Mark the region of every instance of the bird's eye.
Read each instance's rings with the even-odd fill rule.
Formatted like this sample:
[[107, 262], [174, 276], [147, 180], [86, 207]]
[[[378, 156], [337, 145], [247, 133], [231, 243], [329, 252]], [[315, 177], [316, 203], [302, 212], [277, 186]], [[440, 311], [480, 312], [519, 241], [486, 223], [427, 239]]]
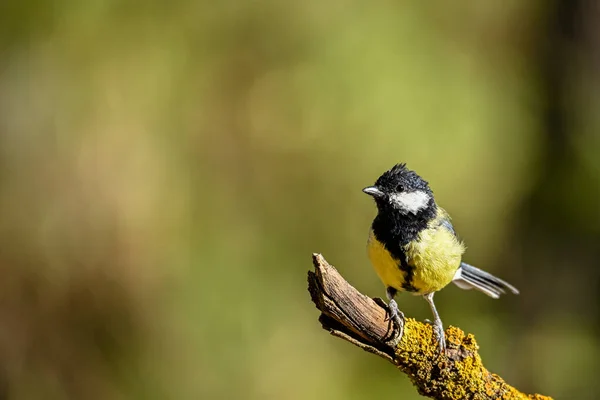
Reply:
[[396, 191], [399, 192], [403, 192], [405, 189], [404, 185], [400, 184], [398, 184], [396, 188]]

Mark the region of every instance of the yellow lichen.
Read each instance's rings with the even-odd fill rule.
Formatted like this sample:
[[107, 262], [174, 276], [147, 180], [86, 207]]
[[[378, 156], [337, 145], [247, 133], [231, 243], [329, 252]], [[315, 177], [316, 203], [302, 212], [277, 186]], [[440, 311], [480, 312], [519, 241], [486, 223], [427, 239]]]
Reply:
[[478, 353], [479, 347], [472, 333], [467, 335], [460, 329], [452, 326], [446, 330], [447, 348], [445, 355], [439, 353], [437, 341], [431, 325], [418, 322], [411, 318], [405, 320], [404, 332], [395, 354], [395, 360], [398, 367], [409, 376], [422, 395], [448, 400], [467, 399], [524, 399], [549, 400], [549, 397], [523, 394], [507, 384], [498, 376], [489, 372], [484, 366]]

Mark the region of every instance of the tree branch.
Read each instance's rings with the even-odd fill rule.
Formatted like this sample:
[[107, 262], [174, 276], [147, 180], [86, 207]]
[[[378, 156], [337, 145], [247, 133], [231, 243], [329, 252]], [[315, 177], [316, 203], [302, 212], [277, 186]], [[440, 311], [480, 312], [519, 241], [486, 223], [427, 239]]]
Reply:
[[394, 324], [386, 320], [387, 306], [380, 298], [373, 299], [360, 293], [353, 287], [319, 254], [313, 254], [314, 271], [308, 271], [309, 291], [313, 301], [322, 313], [319, 320], [325, 330], [369, 352], [379, 355], [392, 363], [403, 372], [407, 374], [421, 395], [440, 400], [473, 399], [523, 399], [552, 400], [539, 394], [529, 395], [520, 392], [506, 383], [503, 379], [485, 369], [478, 353], [478, 346], [473, 335], [451, 326], [446, 330], [447, 348], [445, 355], [439, 353], [437, 343], [430, 325], [407, 318], [403, 320], [403, 326], [397, 329]]

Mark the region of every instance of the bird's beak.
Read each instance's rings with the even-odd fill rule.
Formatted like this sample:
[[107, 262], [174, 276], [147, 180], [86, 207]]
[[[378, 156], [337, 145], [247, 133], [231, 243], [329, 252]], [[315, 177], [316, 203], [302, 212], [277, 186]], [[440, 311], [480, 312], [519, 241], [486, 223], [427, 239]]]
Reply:
[[384, 196], [384, 194], [380, 189], [375, 186], [371, 186], [363, 189], [363, 192], [375, 198], [380, 198]]

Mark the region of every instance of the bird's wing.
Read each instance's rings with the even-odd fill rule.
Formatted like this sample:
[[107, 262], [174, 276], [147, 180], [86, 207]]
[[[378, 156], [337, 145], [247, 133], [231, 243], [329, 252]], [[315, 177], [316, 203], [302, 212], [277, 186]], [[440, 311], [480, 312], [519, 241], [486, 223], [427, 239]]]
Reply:
[[449, 215], [445, 210], [440, 208], [439, 213], [440, 213], [439, 220], [439, 226], [443, 227], [449, 231], [456, 237], [456, 233], [453, 226]]
[[456, 233], [452, 224], [448, 218], [443, 218], [440, 222], [440, 226], [441, 226], [445, 228], [451, 232], [452, 234], [456, 236]]

